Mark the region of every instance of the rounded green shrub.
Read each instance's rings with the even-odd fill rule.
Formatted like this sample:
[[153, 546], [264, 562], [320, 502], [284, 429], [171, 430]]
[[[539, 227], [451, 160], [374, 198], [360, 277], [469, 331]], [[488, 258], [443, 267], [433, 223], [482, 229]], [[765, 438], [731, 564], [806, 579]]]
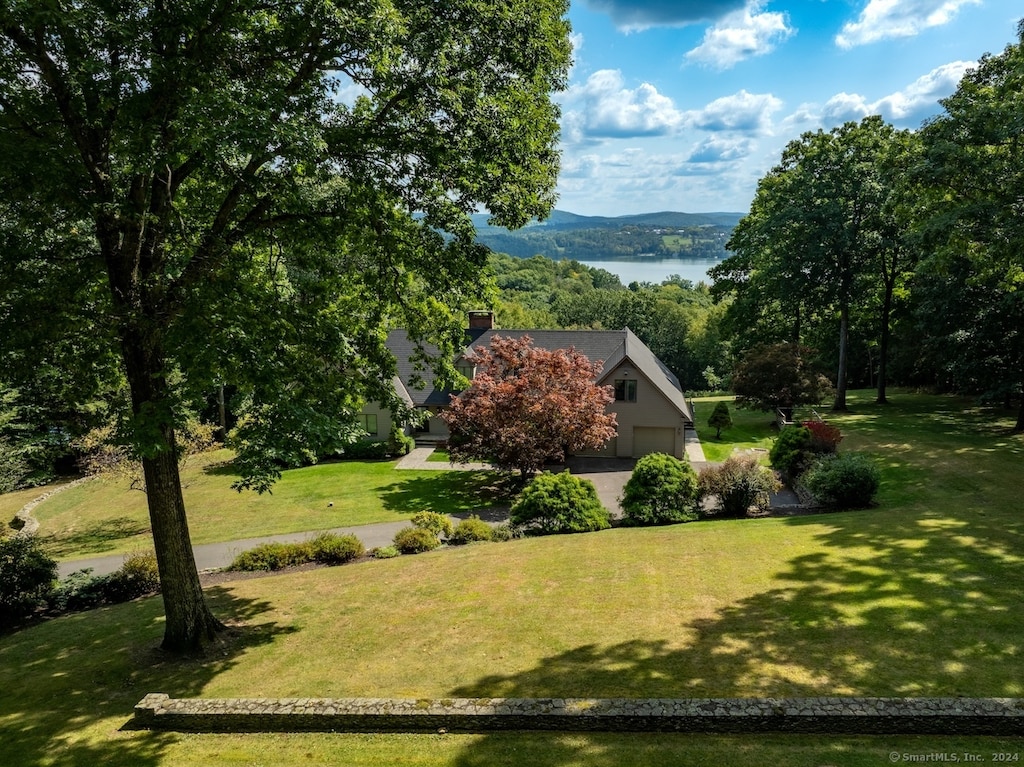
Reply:
[[104, 602], [108, 576], [92, 576], [93, 568], [87, 568], [72, 572], [60, 581], [48, 599], [50, 609], [59, 613], [79, 611], [95, 608]]
[[113, 603], [124, 602], [140, 597], [160, 592], [160, 581], [156, 555], [152, 552], [136, 552], [125, 556], [122, 567], [107, 577], [103, 589], [106, 601]]
[[427, 529], [420, 527], [409, 527], [398, 531], [393, 539], [394, 547], [402, 554], [413, 554], [429, 551], [440, 546], [440, 542], [436, 534]]
[[706, 516], [721, 514], [732, 516], [745, 516], [752, 507], [763, 511], [769, 507], [771, 493], [780, 489], [781, 485], [773, 472], [765, 467], [761, 466], [753, 456], [734, 456], [717, 466], [709, 466], [700, 473], [699, 479], [700, 497], [704, 499], [715, 499], [715, 506], [705, 506], [701, 512]]
[[54, 560], [43, 552], [37, 539], [32, 536], [13, 536], [0, 539], [0, 630], [7, 628], [45, 603], [52, 593], [57, 576], [57, 566]]
[[453, 525], [451, 520], [448, 516], [435, 512], [425, 511], [414, 514], [410, 520], [415, 527], [427, 530], [434, 534], [438, 539], [451, 537], [453, 530]]
[[415, 446], [415, 440], [411, 437], [407, 435], [394, 424], [390, 432], [387, 444], [389, 453], [393, 456], [399, 457], [407, 455]]
[[386, 559], [398, 557], [402, 554], [395, 546], [391, 545], [387, 546], [379, 547], [373, 549], [369, 552], [371, 556], [377, 559]]
[[310, 547], [314, 561], [327, 565], [338, 565], [346, 563], [363, 556], [365, 552], [365, 547], [359, 538], [352, 534], [341, 535], [330, 533], [322, 533], [310, 541]]
[[505, 542], [521, 536], [519, 532], [511, 523], [498, 524], [491, 529], [491, 541], [496, 542]]
[[846, 452], [830, 455], [823, 455], [816, 460], [803, 476], [802, 483], [818, 502], [825, 506], [841, 509], [854, 508], [864, 508], [871, 505], [880, 484], [880, 471], [865, 455], [854, 452]]
[[313, 554], [310, 542], [292, 543], [271, 542], [259, 545], [239, 554], [229, 566], [228, 570], [255, 571], [271, 571], [307, 563], [313, 561]]
[[475, 515], [460, 521], [449, 538], [449, 542], [455, 544], [466, 544], [472, 542], [492, 540], [493, 534], [492, 527]]
[[609, 512], [602, 506], [593, 483], [574, 476], [567, 470], [559, 474], [544, 473], [537, 476], [525, 487], [513, 505], [511, 511], [511, 523], [527, 531], [543, 534], [589, 532], [610, 527]]
[[625, 522], [634, 525], [657, 525], [691, 521], [697, 518], [695, 502], [698, 494], [698, 478], [691, 466], [670, 455], [662, 453], [652, 453], [639, 459], [630, 478], [626, 483], [621, 501]]
[[812, 432], [804, 426], [791, 425], [783, 428], [773, 443], [769, 455], [772, 466], [786, 477], [794, 479], [800, 476], [807, 468], [813, 460], [815, 454], [812, 448]]

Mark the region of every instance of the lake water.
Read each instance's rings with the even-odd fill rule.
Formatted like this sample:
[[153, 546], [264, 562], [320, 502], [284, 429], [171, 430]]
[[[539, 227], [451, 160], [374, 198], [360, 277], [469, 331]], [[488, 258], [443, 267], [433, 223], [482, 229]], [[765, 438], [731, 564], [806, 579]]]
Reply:
[[603, 260], [578, 262], [590, 267], [599, 268], [618, 275], [622, 284], [627, 286], [633, 281], [659, 284], [673, 274], [677, 274], [684, 279], [695, 283], [703, 281], [708, 284], [712, 282], [707, 275], [707, 270], [721, 262], [714, 259], [685, 259], [672, 258], [657, 260]]

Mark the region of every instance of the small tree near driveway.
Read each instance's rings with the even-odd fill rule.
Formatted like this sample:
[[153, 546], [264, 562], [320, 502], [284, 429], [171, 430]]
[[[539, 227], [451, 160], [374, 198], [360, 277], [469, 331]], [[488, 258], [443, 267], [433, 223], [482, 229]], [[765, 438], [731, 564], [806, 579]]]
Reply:
[[567, 456], [582, 451], [602, 448], [616, 433], [616, 417], [604, 409], [614, 398], [613, 388], [595, 384], [601, 367], [573, 349], [548, 350], [534, 347], [529, 335], [517, 339], [494, 336], [489, 349], [481, 346], [467, 359], [476, 369], [475, 377], [468, 389], [452, 399], [451, 407], [441, 415], [450, 429], [449, 454], [454, 463], [482, 459], [502, 469], [519, 471], [524, 480], [541, 469], [546, 461], [563, 462]]
[[716, 405], [708, 420], [709, 427], [716, 428], [716, 433], [715, 438], [720, 440], [722, 429], [730, 429], [733, 425], [728, 406], [725, 401], [719, 401]]

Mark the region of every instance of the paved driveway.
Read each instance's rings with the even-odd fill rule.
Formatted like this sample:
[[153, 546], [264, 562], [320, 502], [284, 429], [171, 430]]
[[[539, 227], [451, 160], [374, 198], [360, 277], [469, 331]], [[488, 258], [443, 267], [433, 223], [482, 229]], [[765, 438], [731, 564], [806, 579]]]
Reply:
[[632, 473], [636, 460], [631, 458], [596, 458], [574, 457], [569, 460], [568, 467], [571, 473], [593, 482], [603, 505], [609, 510], [614, 519], [621, 518], [622, 512], [619, 500], [625, 485]]

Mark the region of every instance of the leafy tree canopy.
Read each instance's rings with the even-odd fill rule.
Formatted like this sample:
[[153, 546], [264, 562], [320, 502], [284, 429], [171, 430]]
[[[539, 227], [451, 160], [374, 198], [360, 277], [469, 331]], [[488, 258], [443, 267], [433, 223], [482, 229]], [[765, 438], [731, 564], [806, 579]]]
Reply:
[[571, 454], [603, 447], [615, 434], [616, 415], [605, 412], [605, 406], [614, 400], [612, 388], [595, 384], [600, 368], [574, 349], [551, 350], [534, 347], [529, 335], [518, 338], [493, 337], [490, 348], [478, 347], [468, 361], [477, 368], [470, 388], [453, 398], [450, 408], [441, 414], [450, 428], [449, 451], [454, 461], [486, 460], [503, 469], [519, 471], [524, 478], [540, 470], [547, 461], [562, 461]]
[[191, 551], [175, 456], [175, 426], [188, 402], [222, 382], [237, 384], [245, 414], [240, 426], [245, 486], [267, 490], [281, 462], [327, 450], [352, 436], [352, 413], [365, 396], [386, 397], [394, 367], [383, 344], [388, 328], [402, 324], [417, 338], [447, 327], [441, 348], [455, 349], [458, 323], [451, 308], [473, 295], [486, 252], [474, 243], [470, 213], [483, 205], [500, 225], [516, 227], [552, 208], [557, 167], [558, 110], [548, 95], [565, 86], [570, 55], [565, 0], [377, 0], [262, 3], [255, 0], [205, 0], [183, 3], [12, 0], [0, 9], [0, 179], [0, 235], [3, 294], [0, 335], [5, 357], [33, 366], [31, 347], [42, 337], [60, 341], [61, 369], [94, 380], [116, 361], [131, 392], [122, 432], [142, 457], [167, 617], [164, 647], [181, 651], [198, 647], [219, 628], [204, 604]]

